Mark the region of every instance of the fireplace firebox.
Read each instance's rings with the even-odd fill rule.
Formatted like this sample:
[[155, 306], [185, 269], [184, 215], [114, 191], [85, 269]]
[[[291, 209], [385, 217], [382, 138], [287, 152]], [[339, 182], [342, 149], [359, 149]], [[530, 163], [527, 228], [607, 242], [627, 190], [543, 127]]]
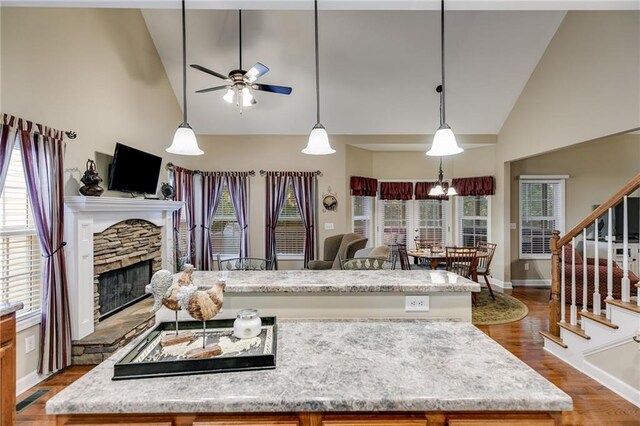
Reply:
[[99, 311], [99, 321], [103, 320], [132, 304], [148, 296], [145, 292], [145, 287], [150, 281], [152, 273], [152, 261], [148, 260], [125, 267], [105, 272], [98, 277]]

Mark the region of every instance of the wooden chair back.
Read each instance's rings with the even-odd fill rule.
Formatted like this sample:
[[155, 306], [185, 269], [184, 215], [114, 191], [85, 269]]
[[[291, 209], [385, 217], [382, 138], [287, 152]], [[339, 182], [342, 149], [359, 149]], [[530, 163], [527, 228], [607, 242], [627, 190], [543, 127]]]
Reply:
[[219, 254], [217, 255], [218, 263], [218, 270], [240, 270], [244, 271], [257, 270], [271, 270], [273, 262], [267, 259], [247, 257], [239, 257], [222, 260]]
[[472, 268], [476, 261], [477, 250], [474, 248], [445, 247], [446, 255], [446, 270], [468, 278], [471, 276]]
[[400, 266], [402, 270], [411, 270], [411, 267], [409, 259], [406, 248], [406, 246], [398, 246], [397, 249], [397, 257], [400, 263]]
[[497, 246], [497, 244], [493, 243], [483, 242], [479, 242], [476, 249], [480, 252], [487, 253], [487, 257], [478, 257], [477, 266], [478, 272], [484, 274], [489, 274], [489, 270], [491, 262]]

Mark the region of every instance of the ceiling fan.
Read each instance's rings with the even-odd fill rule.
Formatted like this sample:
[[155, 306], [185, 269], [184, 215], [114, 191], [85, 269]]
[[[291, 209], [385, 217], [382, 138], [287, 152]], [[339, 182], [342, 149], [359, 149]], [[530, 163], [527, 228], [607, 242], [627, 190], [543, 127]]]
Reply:
[[231, 70], [227, 76], [197, 64], [192, 64], [191, 67], [224, 80], [227, 82], [226, 84], [196, 91], [196, 93], [204, 93], [226, 89], [228, 90], [222, 98], [229, 103], [235, 103], [239, 108], [242, 114], [242, 107], [248, 107], [257, 103], [250, 89], [286, 95], [288, 95], [292, 92], [292, 88], [283, 86], [256, 83], [257, 79], [268, 72], [269, 68], [259, 62], [247, 71], [242, 69], [242, 12], [240, 9], [238, 13], [239, 19], [239, 65], [238, 69]]

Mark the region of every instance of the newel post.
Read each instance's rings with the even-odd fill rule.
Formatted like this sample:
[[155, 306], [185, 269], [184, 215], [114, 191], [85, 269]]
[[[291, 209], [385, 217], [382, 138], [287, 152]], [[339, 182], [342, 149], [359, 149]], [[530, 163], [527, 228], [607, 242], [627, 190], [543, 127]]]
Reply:
[[560, 320], [560, 293], [561, 289], [560, 272], [560, 251], [562, 249], [558, 245], [560, 231], [554, 230], [550, 239], [549, 244], [552, 255], [551, 264], [551, 296], [549, 304], [549, 332], [555, 336], [560, 336], [560, 331], [558, 323]]

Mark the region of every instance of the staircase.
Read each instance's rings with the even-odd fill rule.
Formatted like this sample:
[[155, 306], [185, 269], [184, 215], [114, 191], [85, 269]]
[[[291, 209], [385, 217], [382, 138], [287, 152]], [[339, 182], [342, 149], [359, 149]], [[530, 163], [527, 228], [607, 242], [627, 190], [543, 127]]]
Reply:
[[[640, 173], [563, 237], [555, 230], [549, 244], [552, 254], [552, 287], [549, 305], [549, 332], [540, 332], [544, 339], [544, 349], [593, 378], [631, 402], [640, 407], [640, 314], [640, 283], [636, 274], [630, 271], [630, 247], [635, 247], [636, 261], [640, 242], [637, 235], [629, 235], [629, 195], [640, 188]], [[614, 208], [622, 212], [623, 230], [621, 239], [616, 240], [615, 245], [618, 249], [614, 251]], [[599, 226], [602, 218], [606, 218], [607, 228], [604, 240], [599, 239]], [[581, 247], [582, 255], [575, 249]]]

